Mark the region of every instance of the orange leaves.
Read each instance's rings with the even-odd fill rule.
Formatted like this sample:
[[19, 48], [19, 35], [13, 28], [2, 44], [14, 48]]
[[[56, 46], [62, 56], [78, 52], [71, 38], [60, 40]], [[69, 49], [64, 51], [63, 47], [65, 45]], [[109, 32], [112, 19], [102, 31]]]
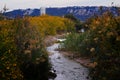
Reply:
[[36, 26], [37, 28], [37, 30], [38, 28], [40, 32], [43, 36], [46, 35], [53, 35], [57, 33], [57, 31], [65, 31], [66, 29], [70, 29], [68, 27], [72, 26], [73, 23], [66, 19], [59, 17], [54, 16], [42, 15], [44, 16], [35, 17], [31, 17], [29, 18], [30, 22], [32, 25], [32, 26]]
[[14, 35], [17, 33], [14, 33], [15, 29], [15, 28], [12, 23], [12, 20], [2, 20], [4, 21], [0, 21], [0, 41], [1, 39], [0, 44], [0, 60], [1, 58], [0, 63], [0, 69], [2, 72], [0, 75], [0, 79], [7, 80], [13, 79], [13, 76], [18, 76], [17, 80], [18, 79], [22, 79], [22, 77], [18, 75], [21, 75], [21, 72], [17, 64], [14, 63], [17, 63], [15, 53], [16, 55], [16, 46], [14, 42]]
[[17, 65], [18, 64], [14, 63], [13, 66], [16, 67]]

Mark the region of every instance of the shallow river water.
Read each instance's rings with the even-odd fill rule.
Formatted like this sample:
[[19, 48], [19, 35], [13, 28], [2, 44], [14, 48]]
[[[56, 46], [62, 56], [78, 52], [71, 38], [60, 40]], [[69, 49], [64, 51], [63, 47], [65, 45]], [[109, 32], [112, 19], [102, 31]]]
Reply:
[[90, 78], [88, 76], [89, 71], [88, 68], [83, 67], [83, 66], [76, 62], [67, 58], [68, 57], [64, 57], [64, 55], [63, 55], [58, 51], [54, 50], [59, 47], [59, 43], [57, 44], [58, 43], [54, 44], [51, 46], [47, 47], [47, 50], [50, 54], [49, 59], [50, 57], [50, 61], [52, 65], [52, 66], [56, 72], [55, 72], [57, 75], [58, 76], [54, 79], [48, 79], [51, 80], [90, 80]]

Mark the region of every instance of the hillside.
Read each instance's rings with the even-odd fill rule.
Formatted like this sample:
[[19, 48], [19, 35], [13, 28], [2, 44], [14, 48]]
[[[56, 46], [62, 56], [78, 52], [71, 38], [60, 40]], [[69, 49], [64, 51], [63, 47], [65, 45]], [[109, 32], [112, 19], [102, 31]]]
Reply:
[[[95, 6], [91, 7], [87, 6], [88, 7], [79, 7], [75, 6], [77, 7], [73, 6], [75, 7], [69, 7], [55, 8], [46, 8], [46, 13], [47, 15], [60, 16], [64, 16], [66, 14], [70, 14], [71, 13], [77, 18], [83, 21], [84, 21], [94, 15], [94, 14], [99, 15], [102, 13], [104, 13], [104, 12], [109, 10], [110, 11], [116, 16], [119, 15], [117, 13], [117, 9], [114, 7], [104, 7], [106, 6], [102, 7], [102, 9], [100, 12], [100, 7]], [[14, 10], [6, 13], [5, 15], [11, 18], [19, 17], [23, 17], [24, 15], [35, 16], [39, 16], [40, 14], [40, 9], [27, 9], [23, 10], [21, 9], [17, 9], [19, 10]]]

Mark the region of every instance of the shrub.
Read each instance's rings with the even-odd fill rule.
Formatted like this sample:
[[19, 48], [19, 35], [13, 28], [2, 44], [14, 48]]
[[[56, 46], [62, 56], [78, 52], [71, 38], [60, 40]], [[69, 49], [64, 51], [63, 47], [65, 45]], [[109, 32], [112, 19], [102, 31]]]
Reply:
[[[98, 50], [97, 47], [95, 52], [96, 52], [94, 57], [95, 57], [98, 64], [95, 68], [92, 73], [91, 73], [94, 79], [101, 80], [119, 80], [120, 77], [118, 76], [119, 74], [118, 72], [120, 71], [118, 63], [119, 65], [120, 63], [119, 64], [120, 50], [119, 52], [120, 45], [120, 41], [119, 37], [120, 33], [119, 34], [120, 30], [120, 19], [118, 16], [117, 18], [108, 13], [102, 16], [97, 18], [97, 20], [94, 20], [91, 24], [91, 32], [94, 33], [94, 35], [93, 33], [94, 38], [93, 40], [97, 41], [96, 44], [97, 42], [96, 46], [97, 44]], [[94, 39], [97, 38], [97, 40]]]
[[101, 16], [95, 18], [90, 21], [92, 22], [89, 22], [89, 30], [86, 31], [86, 32], [79, 34], [73, 33], [67, 36], [69, 37], [65, 38], [67, 39], [64, 43], [64, 47], [68, 50], [70, 50], [84, 56], [89, 56], [90, 58], [94, 58], [94, 63], [95, 61], [97, 65], [96, 66], [90, 73], [91, 77], [92, 75], [93, 80], [118, 80], [120, 79], [119, 74], [120, 69], [119, 67], [120, 61], [119, 63], [120, 57], [120, 38], [120, 17], [116, 17], [112, 16], [108, 11]]
[[[53, 17], [45, 15], [46, 16], [34, 17], [26, 17], [21, 19], [19, 18], [12, 20], [1, 20], [0, 23], [0, 60], [1, 58], [0, 67], [0, 79], [3, 80], [13, 80], [13, 79], [17, 80], [21, 80], [25, 79], [28, 80], [32, 79], [39, 80], [48, 80], [48, 70], [50, 66], [49, 67], [48, 59], [48, 55], [45, 48], [43, 41], [44, 37], [47, 35], [54, 35], [58, 33], [59, 32], [66, 32], [67, 30], [71, 31], [74, 24], [72, 21], [66, 22], [69, 20], [67, 19], [66, 19], [58, 17]], [[68, 24], [70, 26], [70, 30], [68, 26]]]
[[4, 22], [3, 20], [2, 25], [0, 22], [0, 41], [1, 39], [0, 44], [0, 60], [1, 58], [0, 63], [0, 79], [3, 80], [19, 80], [23, 79], [23, 76], [21, 71], [19, 67], [20, 64], [17, 62], [17, 47], [15, 43], [14, 42], [14, 31], [13, 26], [7, 24], [11, 24], [8, 22]]

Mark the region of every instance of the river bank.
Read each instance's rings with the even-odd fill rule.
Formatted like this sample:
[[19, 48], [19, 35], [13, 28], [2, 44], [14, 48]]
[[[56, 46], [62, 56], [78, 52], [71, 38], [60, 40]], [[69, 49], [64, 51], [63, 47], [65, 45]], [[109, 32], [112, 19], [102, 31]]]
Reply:
[[[59, 52], [65, 56], [65, 57], [69, 57], [68, 58], [73, 60], [77, 62], [86, 67], [90, 68], [94, 68], [96, 65], [96, 63], [92, 63], [90, 60], [90, 58], [85, 57], [81, 57], [77, 55], [76, 57], [73, 52], [62, 50], [57, 48], [56, 50], [61, 51]], [[57, 42], [59, 38], [64, 38], [66, 34], [62, 34], [58, 35], [52, 36], [47, 36], [44, 41], [45, 45], [48, 46], [52, 45], [56, 42]]]
[[68, 58], [73, 60], [88, 68], [94, 68], [96, 65], [96, 63], [94, 62], [95, 63], [91, 62], [90, 58], [85, 57], [81, 57], [78, 55], [75, 56], [75, 54], [69, 51], [62, 51], [58, 49], [60, 52], [61, 53], [66, 57], [68, 57]]
[[45, 37], [44, 42], [46, 47], [50, 46], [57, 42], [57, 39], [64, 38], [66, 34], [59, 34], [52, 36], [50, 35]]

